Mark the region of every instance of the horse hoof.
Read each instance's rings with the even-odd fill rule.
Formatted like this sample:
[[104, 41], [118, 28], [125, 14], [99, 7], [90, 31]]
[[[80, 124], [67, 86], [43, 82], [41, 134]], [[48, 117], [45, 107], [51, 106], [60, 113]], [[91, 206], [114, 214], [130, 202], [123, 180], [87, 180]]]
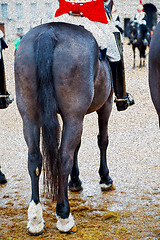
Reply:
[[29, 221], [27, 225], [28, 231], [30, 235], [39, 235], [44, 233], [45, 229], [45, 223], [42, 216], [42, 208], [40, 203], [37, 204], [32, 200], [30, 204], [29, 203], [28, 214], [28, 219]]
[[72, 192], [79, 192], [83, 190], [83, 187], [69, 187], [69, 190]]
[[102, 191], [106, 191], [115, 190], [115, 186], [112, 184], [107, 184], [109, 185], [102, 183], [104, 184], [100, 184], [101, 188]]
[[28, 234], [31, 236], [36, 236], [43, 235], [46, 231], [45, 226], [41, 231], [37, 233], [29, 231], [31, 230], [29, 228], [28, 230]]
[[69, 190], [72, 192], [79, 192], [83, 190], [83, 187], [81, 186], [81, 182], [79, 179], [79, 181], [75, 183], [74, 184], [71, 180], [68, 185], [69, 186]]
[[106, 191], [113, 190], [114, 186], [113, 185], [113, 181], [109, 175], [106, 179], [101, 179], [100, 182], [101, 189], [102, 191]]
[[73, 233], [77, 232], [77, 228], [75, 224], [68, 233]]
[[57, 219], [58, 220], [56, 225], [58, 230], [63, 233], [65, 232], [66, 233], [72, 233], [77, 231], [76, 224], [75, 226], [75, 221], [72, 215], [70, 214], [68, 218], [64, 219], [59, 216], [56, 215]]

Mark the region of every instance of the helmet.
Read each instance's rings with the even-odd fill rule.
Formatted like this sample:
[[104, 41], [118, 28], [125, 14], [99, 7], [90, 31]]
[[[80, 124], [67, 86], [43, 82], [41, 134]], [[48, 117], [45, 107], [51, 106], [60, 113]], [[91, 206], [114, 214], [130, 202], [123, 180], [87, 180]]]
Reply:
[[143, 12], [144, 10], [142, 2], [142, 0], [140, 0], [140, 3], [138, 4], [137, 11], [139, 12]]

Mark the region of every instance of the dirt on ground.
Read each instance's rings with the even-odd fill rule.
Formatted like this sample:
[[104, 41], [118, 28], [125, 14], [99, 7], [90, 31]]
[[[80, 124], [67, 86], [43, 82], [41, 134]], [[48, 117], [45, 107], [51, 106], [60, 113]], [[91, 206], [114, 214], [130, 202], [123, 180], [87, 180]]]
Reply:
[[14, 48], [13, 43], [9, 43], [9, 48], [4, 51], [4, 57], [8, 91], [12, 93], [15, 100], [8, 108], [0, 111], [0, 163], [9, 183], [0, 186], [0, 240], [25, 239], [29, 240], [42, 239], [50, 239], [103, 240], [117, 240], [144, 239], [156, 240], [160, 239], [160, 143], [160, 132], [158, 124], [158, 118], [150, 97], [148, 78], [148, 48], [147, 52], [146, 66], [140, 69], [138, 68], [139, 62], [138, 52], [136, 58], [136, 68], [132, 70], [133, 60], [131, 46], [126, 45], [128, 40], [124, 39], [124, 54], [126, 77], [127, 89], [134, 97], [135, 101], [135, 105], [122, 112], [118, 112], [114, 102], [109, 124], [109, 145], [107, 153], [110, 175], [114, 182], [115, 190], [106, 192], [102, 192], [99, 185], [99, 151], [97, 143], [98, 125], [97, 114], [93, 113], [85, 117], [82, 139], [82, 145], [79, 154], [80, 177], [83, 184], [83, 191], [80, 193], [69, 193], [71, 211], [75, 219], [78, 231], [73, 234], [60, 234], [56, 228], [55, 205], [43, 194], [42, 177], [40, 183], [41, 201], [44, 211], [44, 217], [46, 224], [46, 231], [43, 235], [34, 237], [29, 235], [27, 231], [27, 210], [31, 195], [30, 180], [27, 168], [27, 148], [23, 136], [22, 123], [21, 118], [16, 105], [16, 101], [14, 81]]

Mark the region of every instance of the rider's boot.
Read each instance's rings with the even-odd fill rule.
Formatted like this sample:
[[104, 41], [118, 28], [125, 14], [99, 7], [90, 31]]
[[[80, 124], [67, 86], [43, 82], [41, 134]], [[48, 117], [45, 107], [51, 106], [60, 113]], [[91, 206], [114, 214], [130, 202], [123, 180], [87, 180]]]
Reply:
[[113, 84], [115, 95], [116, 96], [114, 102], [116, 102], [116, 106], [118, 111], [122, 111], [127, 109], [127, 108], [135, 103], [133, 98], [130, 94], [126, 92], [126, 85], [125, 80], [124, 65], [123, 60], [121, 60], [117, 62], [110, 62], [111, 70], [112, 70]]
[[107, 57], [106, 52], [107, 52], [107, 48], [103, 48], [105, 49], [100, 49], [100, 57], [99, 57], [101, 61], [105, 61]]
[[1, 54], [0, 63], [0, 109], [4, 109], [7, 108], [10, 103], [12, 103], [13, 99], [9, 92], [6, 89], [6, 84], [5, 75], [4, 66], [3, 57]]
[[111, 70], [112, 68], [113, 85], [116, 98], [115, 99], [116, 104], [117, 108], [118, 111], [122, 111], [125, 110], [130, 106], [134, 104], [134, 100], [132, 96], [128, 93], [127, 94], [126, 89], [125, 74], [124, 67], [123, 54], [123, 50], [120, 33], [116, 32], [115, 34], [114, 32], [116, 42], [120, 55], [121, 59], [119, 61], [115, 62], [110, 62]]

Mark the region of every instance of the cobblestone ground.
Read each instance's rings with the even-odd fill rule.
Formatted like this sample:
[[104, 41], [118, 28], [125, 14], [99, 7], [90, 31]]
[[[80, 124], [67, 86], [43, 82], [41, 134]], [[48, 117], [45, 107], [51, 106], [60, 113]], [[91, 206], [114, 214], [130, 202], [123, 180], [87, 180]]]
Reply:
[[[0, 239], [85, 239], [83, 240], [94, 239], [160, 239], [160, 192], [159, 188], [160, 180], [160, 131], [158, 127], [158, 119], [155, 110], [151, 101], [148, 83], [148, 57], [147, 55], [146, 66], [141, 69], [138, 68], [139, 60], [138, 55], [136, 61], [136, 69], [132, 70], [132, 51], [126, 40], [124, 42], [124, 54], [126, 75], [127, 89], [134, 97], [136, 104], [123, 112], [117, 112], [115, 104], [113, 104], [113, 109], [109, 123], [109, 145], [107, 154], [110, 173], [115, 185], [115, 191], [101, 192], [99, 185], [99, 177], [98, 173], [99, 163], [99, 150], [97, 144], [98, 127], [96, 112], [85, 117], [82, 144], [79, 155], [80, 176], [83, 183], [83, 192], [76, 194], [69, 193], [71, 210], [76, 220], [78, 230], [76, 234], [68, 235], [59, 233], [55, 226], [56, 221], [54, 213], [55, 206], [48, 198], [43, 195], [42, 180], [41, 181], [41, 201], [44, 208], [44, 218], [46, 222], [46, 231], [43, 236], [33, 237], [29, 236], [26, 230], [27, 218], [27, 209], [31, 194], [30, 187], [30, 181], [27, 168], [27, 149], [23, 138], [22, 123], [15, 101], [6, 109], [0, 111], [0, 163], [8, 181], [6, 185], [0, 186]], [[14, 51], [13, 44], [9, 42], [9, 48], [5, 50], [4, 57], [7, 81], [7, 88], [13, 95], [16, 101], [14, 82]]]

